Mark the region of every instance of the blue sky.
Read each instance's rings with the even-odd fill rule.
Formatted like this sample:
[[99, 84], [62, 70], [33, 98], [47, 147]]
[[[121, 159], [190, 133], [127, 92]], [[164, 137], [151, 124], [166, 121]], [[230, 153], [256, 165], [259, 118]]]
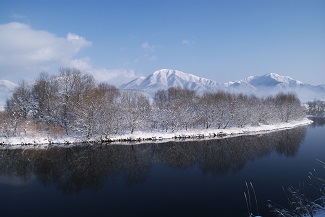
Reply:
[[93, 74], [96, 79], [118, 85], [135, 78], [148, 75], [159, 69], [166, 68], [176, 69], [220, 82], [243, 79], [251, 75], [261, 75], [272, 72], [291, 77], [312, 84], [325, 84], [325, 0], [216, 0], [212, 1], [198, 0], [154, 0], [76, 1], [72, 0], [40, 1], [32, 0], [26, 1], [2, 0], [0, 4], [0, 79], [7, 79], [16, 82], [22, 79], [32, 80], [43, 70], [55, 75], [60, 66], [76, 67], [86, 72]]

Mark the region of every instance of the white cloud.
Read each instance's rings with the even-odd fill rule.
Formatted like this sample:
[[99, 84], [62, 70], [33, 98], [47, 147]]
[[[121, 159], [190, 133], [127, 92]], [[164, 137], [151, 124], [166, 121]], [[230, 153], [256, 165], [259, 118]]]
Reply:
[[92, 69], [93, 68], [91, 63], [90, 58], [83, 58], [81, 59], [75, 59], [71, 60], [71, 61], [68, 66], [70, 67], [79, 69], [81, 71], [88, 71]]
[[184, 40], [183, 39], [181, 43], [185, 45], [190, 44], [190, 41], [185, 39]]
[[182, 45], [189, 45], [194, 43], [194, 40], [192, 39], [183, 39], [181, 42]]
[[157, 45], [153, 45], [148, 42], [143, 42], [141, 46], [145, 52], [145, 53], [142, 58], [147, 61], [154, 61], [158, 59], [158, 56], [156, 55], [152, 55], [157, 47], [160, 47]]
[[149, 61], [153, 61], [158, 60], [158, 56], [154, 55], [149, 55], [145, 54], [144, 56], [145, 60]]
[[72, 44], [74, 48], [76, 53], [79, 52], [80, 49], [84, 47], [90, 46], [92, 43], [88, 41], [84, 38], [83, 37], [76, 34], [70, 33], [68, 33], [66, 39]]
[[143, 49], [149, 49], [150, 47], [149, 43], [147, 42], [145, 42], [141, 45]]
[[118, 86], [124, 83], [131, 81], [131, 80], [136, 78], [135, 72], [133, 70], [129, 69], [115, 69], [97, 68], [93, 67], [91, 63], [89, 58], [84, 58], [82, 59], [75, 59], [70, 62], [69, 66], [72, 67], [76, 68], [82, 71], [90, 74], [93, 75], [97, 82], [106, 82], [113, 85]]
[[158, 47], [155, 45], [153, 45], [148, 42], [143, 42], [145, 43], [142, 43], [141, 47], [146, 51], [153, 51]]
[[100, 68], [98, 69], [93, 69], [91, 72], [91, 73], [95, 78], [97, 81], [102, 82], [107, 82], [113, 85], [118, 86], [122, 84], [130, 81], [136, 78], [135, 72], [133, 70], [123, 69], [112, 69]]
[[[5, 79], [17, 82], [20, 80], [25, 79], [32, 82], [42, 71], [48, 72], [52, 74], [57, 74], [58, 67], [73, 67], [90, 74], [98, 81], [104, 81], [117, 86], [123, 83], [135, 78], [135, 74], [133, 70], [123, 69], [113, 69], [100, 68], [93, 66], [89, 57], [79, 58], [80, 59], [75, 58], [81, 49], [91, 46], [92, 42], [77, 34], [69, 33], [64, 37], [60, 37], [50, 32], [41, 30], [34, 30], [29, 25], [17, 22], [14, 22], [0, 25], [0, 79]], [[153, 48], [148, 43], [149, 49]]]
[[153, 61], [158, 59], [158, 56], [151, 56], [150, 55], [149, 60]]
[[25, 78], [28, 74], [28, 77], [34, 77], [42, 71], [46, 71], [55, 67], [55, 71], [60, 66], [68, 64], [81, 49], [86, 47], [91, 46], [92, 42], [88, 41], [81, 36], [69, 32], [66, 37], [59, 37], [52, 33], [45, 31], [32, 29], [29, 25], [17, 22], [9, 23], [0, 25], [0, 79], [17, 80]]
[[27, 17], [21, 14], [15, 13], [14, 13], [10, 15], [10, 18], [15, 19], [24, 19]]

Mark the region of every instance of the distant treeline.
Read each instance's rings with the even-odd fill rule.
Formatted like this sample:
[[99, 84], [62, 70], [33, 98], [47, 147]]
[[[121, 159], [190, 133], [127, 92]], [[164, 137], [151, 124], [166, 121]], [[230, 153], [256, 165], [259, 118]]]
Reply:
[[43, 73], [31, 84], [22, 81], [8, 101], [4, 112], [0, 112], [0, 136], [8, 137], [39, 132], [49, 135], [70, 135], [88, 138], [93, 137], [109, 137], [115, 134], [132, 133], [136, 131], [150, 132], [155, 131], [176, 131], [180, 130], [213, 128], [222, 129], [233, 127], [244, 127], [248, 125], [271, 124], [302, 119], [305, 115], [305, 111], [296, 95], [283, 93], [263, 98], [257, 97], [253, 95], [235, 94], [221, 91], [199, 95], [194, 91], [186, 89], [171, 88], [157, 91], [151, 102], [141, 91], [120, 90], [113, 86], [105, 83], [97, 84], [92, 76], [70, 68], [61, 68], [58, 76], [53, 76]]
[[325, 101], [317, 100], [313, 100], [315, 101], [311, 101], [307, 103], [308, 107], [308, 109], [307, 114], [313, 117], [324, 117], [325, 115]]

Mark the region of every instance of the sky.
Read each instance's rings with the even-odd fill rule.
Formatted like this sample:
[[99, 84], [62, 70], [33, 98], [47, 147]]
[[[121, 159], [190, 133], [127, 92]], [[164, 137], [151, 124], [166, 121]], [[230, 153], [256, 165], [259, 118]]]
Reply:
[[104, 81], [117, 86], [141, 76], [148, 76], [157, 70], [166, 68], [179, 70], [222, 83], [235, 80], [240, 80], [252, 75], [263, 75], [271, 72], [291, 77], [306, 83], [315, 84], [325, 84], [325, 0], [150, 0], [52, 0], [1, 0], [0, 5], [0, 80], [4, 79], [16, 82], [23, 80], [32, 81], [42, 72], [57, 75], [60, 67], [72, 67], [93, 75], [98, 82]]

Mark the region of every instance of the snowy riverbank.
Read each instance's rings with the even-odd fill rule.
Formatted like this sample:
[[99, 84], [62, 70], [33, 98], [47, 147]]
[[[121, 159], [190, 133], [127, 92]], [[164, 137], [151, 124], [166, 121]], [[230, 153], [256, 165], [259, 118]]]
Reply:
[[[111, 137], [106, 141], [114, 144], [118, 143], [129, 144], [135, 144], [133, 143], [124, 143], [128, 141], [135, 142], [152, 141], [163, 142], [180, 139], [219, 139], [244, 135], [248, 135], [266, 133], [275, 131], [288, 129], [300, 126], [311, 124], [313, 122], [307, 118], [300, 121], [295, 121], [287, 123], [282, 123], [271, 125], [247, 126], [243, 128], [214, 129], [194, 130], [171, 132], [136, 132], [132, 134], [116, 135]], [[80, 138], [63, 136], [64, 137], [51, 137], [48, 135], [40, 135], [13, 137], [8, 138], [0, 137], [1, 148], [48, 148], [49, 145], [54, 146], [73, 146], [81, 143], [88, 144], [101, 142], [101, 138], [93, 138], [89, 140], [84, 140]]]

